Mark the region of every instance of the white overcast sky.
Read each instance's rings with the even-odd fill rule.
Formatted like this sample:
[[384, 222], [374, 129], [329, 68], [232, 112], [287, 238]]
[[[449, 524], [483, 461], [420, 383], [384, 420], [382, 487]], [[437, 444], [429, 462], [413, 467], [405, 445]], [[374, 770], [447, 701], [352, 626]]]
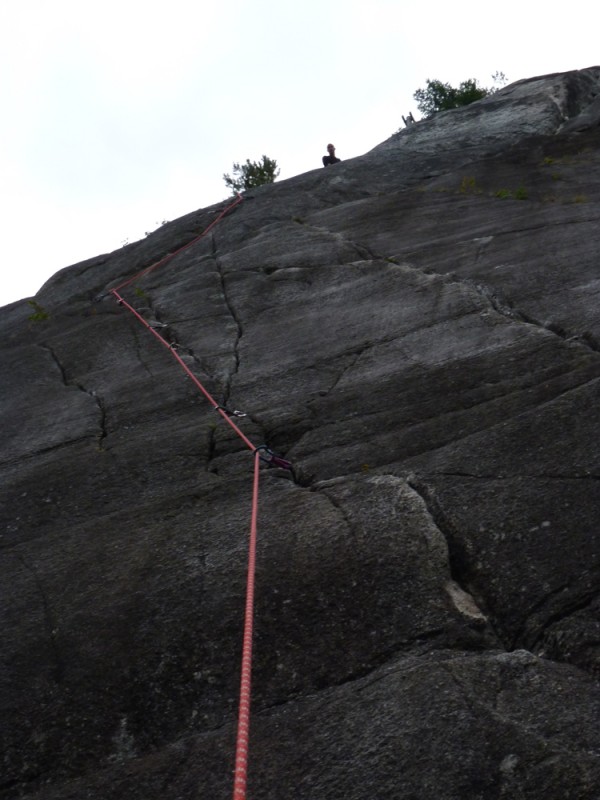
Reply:
[[398, 130], [409, 110], [419, 117], [413, 95], [431, 77], [456, 85], [469, 77], [491, 87], [493, 72], [502, 71], [510, 81], [600, 64], [598, 6], [575, 2], [562, 9], [537, 0], [483, 4], [479, 1], [351, 0], [160, 0], [0, 0], [0, 211], [1, 241], [0, 305], [34, 294], [48, 277], [61, 268], [136, 240], [160, 224], [229, 196], [221, 176], [237, 161], [257, 160], [264, 154], [278, 161], [282, 179], [320, 167], [326, 144], [332, 140], [342, 160], [363, 154]]

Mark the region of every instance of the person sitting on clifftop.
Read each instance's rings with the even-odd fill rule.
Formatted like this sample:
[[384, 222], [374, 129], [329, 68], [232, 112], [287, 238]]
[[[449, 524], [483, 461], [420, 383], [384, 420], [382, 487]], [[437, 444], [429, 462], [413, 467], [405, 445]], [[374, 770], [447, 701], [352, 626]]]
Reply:
[[333, 144], [328, 144], [327, 147], [328, 155], [322, 157], [323, 166], [325, 167], [332, 164], [337, 163], [341, 161], [341, 159], [337, 158], [335, 154], [335, 148]]

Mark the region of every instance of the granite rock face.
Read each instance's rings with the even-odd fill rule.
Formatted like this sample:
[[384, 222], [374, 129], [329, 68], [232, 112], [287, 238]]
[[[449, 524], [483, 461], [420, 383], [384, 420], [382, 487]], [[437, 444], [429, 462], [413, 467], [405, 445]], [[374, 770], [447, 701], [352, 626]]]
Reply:
[[[517, 82], [481, 102], [411, 125], [363, 156], [252, 191], [202, 237], [230, 201], [189, 214], [136, 243], [60, 271], [34, 298], [2, 308], [2, 505], [0, 726], [3, 800], [186, 800], [231, 797], [252, 481], [252, 452], [225, 422], [172, 355], [176, 353], [218, 403], [247, 413], [234, 421], [254, 446], [264, 444], [293, 463], [293, 470], [261, 469], [249, 793], [252, 798], [439, 800], [596, 800], [600, 795], [600, 352], [599, 272], [600, 162], [600, 67]], [[109, 292], [138, 274], [118, 292], [153, 328], [155, 336]]]

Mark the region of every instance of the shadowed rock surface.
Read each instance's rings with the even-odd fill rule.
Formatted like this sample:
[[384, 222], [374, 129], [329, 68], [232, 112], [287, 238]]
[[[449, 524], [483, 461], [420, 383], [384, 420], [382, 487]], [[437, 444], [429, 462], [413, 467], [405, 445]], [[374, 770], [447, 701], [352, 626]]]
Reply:
[[249, 796], [257, 800], [291, 796], [300, 800], [423, 800], [597, 800], [600, 795], [600, 453], [600, 275], [600, 67], [517, 82], [478, 103], [411, 125], [363, 156], [252, 191], [202, 238], [227, 201], [166, 224], [144, 240], [60, 271], [35, 297], [0, 310], [3, 442], [1, 461], [2, 507], [0, 720], [3, 800], [212, 800], [231, 796], [253, 455], [156, 339], [109, 291], [172, 254], [120, 292], [176, 351], [219, 404], [248, 413], [235, 421], [254, 445], [265, 444], [294, 463], [294, 472], [263, 468], [261, 476]]

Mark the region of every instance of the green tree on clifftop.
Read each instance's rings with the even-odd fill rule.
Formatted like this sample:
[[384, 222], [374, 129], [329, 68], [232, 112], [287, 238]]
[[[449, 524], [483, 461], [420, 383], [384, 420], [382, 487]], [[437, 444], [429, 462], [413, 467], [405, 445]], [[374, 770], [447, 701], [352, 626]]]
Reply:
[[233, 164], [233, 173], [234, 177], [228, 174], [223, 175], [226, 186], [236, 192], [252, 189], [265, 184], [274, 182], [280, 171], [277, 166], [277, 162], [263, 154], [262, 161], [256, 162], [251, 162], [248, 158], [245, 164], [241, 165], [238, 162]]
[[[417, 102], [417, 106], [426, 119], [439, 111], [447, 110], [467, 105], [494, 93], [498, 90], [498, 86], [491, 88], [479, 86], [476, 79], [469, 79], [461, 82], [457, 88], [441, 81], [427, 79], [425, 89], [417, 89], [413, 96]], [[493, 77], [493, 81], [501, 86], [507, 81], [503, 73], [497, 72]]]

